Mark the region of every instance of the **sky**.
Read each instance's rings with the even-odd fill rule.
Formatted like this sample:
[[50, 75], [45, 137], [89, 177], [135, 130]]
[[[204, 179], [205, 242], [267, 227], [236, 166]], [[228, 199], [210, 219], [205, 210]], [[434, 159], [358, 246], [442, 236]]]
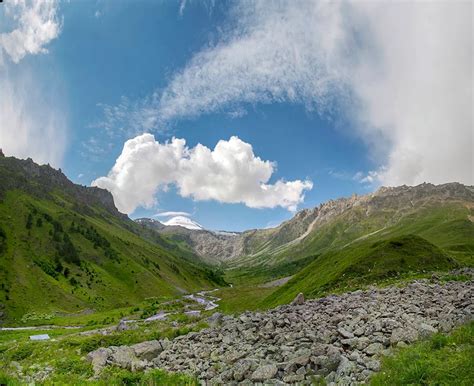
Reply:
[[164, 221], [175, 215], [188, 216], [209, 229], [237, 231], [275, 226], [292, 217], [297, 210], [314, 207], [330, 199], [372, 192], [380, 186], [414, 185], [425, 182], [474, 184], [473, 148], [472, 2], [443, 1], [433, 2], [214, 1], [114, 1], [96, 0], [46, 1], [6, 0], [0, 6], [0, 146], [5, 154], [51, 164], [77, 183], [102, 187], [112, 192], [117, 208], [132, 218], [151, 217]]

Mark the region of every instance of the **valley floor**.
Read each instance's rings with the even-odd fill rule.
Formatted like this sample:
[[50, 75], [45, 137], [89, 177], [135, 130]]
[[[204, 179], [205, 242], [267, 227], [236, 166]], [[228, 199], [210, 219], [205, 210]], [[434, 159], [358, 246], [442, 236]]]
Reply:
[[[22, 384], [34, 381], [47, 384], [73, 384], [94, 382], [100, 384], [196, 384], [200, 381], [212, 384], [249, 384], [263, 382], [272, 384], [349, 383], [372, 382], [376, 384], [394, 384], [413, 383], [474, 384], [473, 363], [472, 321], [474, 317], [474, 283], [471, 278], [466, 281], [465, 273], [445, 281], [438, 278], [417, 280], [407, 285], [357, 291], [284, 306], [262, 312], [245, 312], [237, 316], [220, 314], [211, 309], [193, 316], [174, 311], [197, 304], [193, 299], [149, 305], [139, 310], [142, 319], [156, 315], [167, 305], [169, 313], [167, 319], [138, 324], [132, 328], [125, 326], [97, 330], [90, 326], [79, 331], [55, 329], [47, 331], [53, 339], [45, 342], [29, 342], [30, 331], [0, 331], [0, 360], [3, 364], [4, 377], [0, 377], [0, 383]], [[230, 303], [239, 304], [234, 294], [240, 289], [227, 288], [211, 294], [223, 298], [224, 312]], [[445, 353], [444, 361], [452, 366], [446, 374], [439, 371], [439, 353]], [[468, 323], [451, 338], [442, 338], [438, 333], [451, 331], [454, 327]], [[423, 341], [431, 335], [433, 341]], [[421, 338], [421, 344], [411, 345]]]

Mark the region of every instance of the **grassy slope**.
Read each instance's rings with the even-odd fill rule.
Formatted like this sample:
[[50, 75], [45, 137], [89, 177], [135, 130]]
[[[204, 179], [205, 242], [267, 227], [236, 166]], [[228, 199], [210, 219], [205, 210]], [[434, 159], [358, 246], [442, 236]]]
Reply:
[[130, 225], [100, 208], [94, 208], [92, 213], [82, 214], [76, 211], [73, 202], [60, 194], [53, 194], [52, 199], [38, 199], [20, 191], [9, 191], [0, 204], [0, 226], [5, 237], [0, 237], [0, 241], [3, 246], [0, 250], [0, 303], [5, 304], [9, 322], [22, 320], [29, 325], [35, 323], [35, 319], [48, 319], [51, 312], [78, 312], [86, 309], [103, 310], [132, 305], [148, 297], [177, 295], [181, 290], [195, 290], [215, 286], [208, 274], [198, 263], [194, 263], [181, 256], [178, 249], [172, 253], [130, 231]]
[[263, 306], [274, 306], [291, 301], [299, 292], [303, 292], [307, 297], [316, 297], [332, 291], [341, 291], [353, 289], [368, 284], [376, 283], [384, 280], [406, 274], [413, 274], [425, 271], [446, 270], [457, 266], [456, 262], [442, 250], [421, 237], [413, 235], [391, 237], [385, 241], [374, 237], [363, 240], [340, 249], [327, 252], [323, 254], [293, 277], [288, 283], [279, 288], [263, 301]]
[[330, 220], [316, 229], [300, 243], [270, 253], [251, 257], [245, 256], [230, 263], [225, 277], [231, 282], [245, 284], [259, 283], [294, 274], [321, 254], [348, 246], [367, 237], [382, 239], [409, 234], [419, 235], [434, 244], [443, 249], [457, 260], [467, 266], [474, 266], [474, 224], [472, 220], [474, 213], [474, 208], [468, 208], [466, 203], [456, 202], [439, 202], [437, 203], [428, 203], [418, 207], [401, 210], [387, 209], [379, 209], [367, 215], [364, 209], [356, 207]]
[[[266, 256], [253, 260], [253, 266], [249, 260], [241, 267], [227, 270], [225, 276], [227, 281], [247, 289], [251, 285], [258, 289], [257, 284], [296, 274], [292, 280], [259, 305], [263, 307], [275, 306], [292, 300], [293, 296], [301, 290], [308, 296], [315, 296], [336, 287], [354, 288], [358, 284], [385, 279], [391, 270], [391, 274], [407, 274], [413, 271], [436, 269], [436, 265], [432, 266], [430, 261], [419, 260], [417, 265], [397, 266], [404, 254], [411, 260], [410, 253], [421, 254], [425, 253], [419, 244], [423, 244], [437, 256], [444, 255], [453, 258], [462, 265], [474, 267], [474, 225], [472, 221], [473, 209], [460, 202], [441, 202], [436, 204], [430, 203], [400, 211], [382, 209], [375, 211], [368, 216], [360, 208], [356, 208], [333, 219], [319, 228], [300, 243], [276, 255]], [[364, 268], [369, 270], [371, 255], [366, 253], [370, 246], [378, 241], [400, 238], [413, 234], [424, 239], [417, 243], [408, 243], [406, 247], [394, 250], [389, 253], [392, 263], [386, 266], [386, 272], [376, 276], [365, 275]], [[344, 270], [354, 268], [355, 263], [359, 264], [358, 274], [364, 276], [360, 283], [356, 283], [353, 278], [341, 276], [348, 274]], [[267, 294], [262, 291], [257, 291], [263, 298]], [[382, 257], [379, 262], [385, 264], [387, 259]], [[251, 307], [256, 300], [252, 299]], [[443, 268], [454, 266], [450, 264]], [[366, 263], [359, 263], [367, 259]]]
[[439, 334], [433, 335], [430, 339], [416, 343], [406, 348], [399, 350], [395, 355], [384, 358], [380, 372], [372, 378], [371, 385], [467, 385], [474, 385], [474, 321], [469, 324], [458, 328], [449, 335]]
[[[169, 374], [159, 370], [148, 373], [140, 372], [133, 372], [113, 367], [106, 369], [97, 380], [92, 381], [93, 371], [92, 366], [86, 359], [86, 354], [100, 347], [129, 345], [148, 340], [168, 338], [172, 339], [177, 336], [205, 328], [206, 324], [201, 321], [178, 322], [179, 327], [170, 327], [170, 322], [155, 322], [151, 324], [139, 325], [137, 329], [119, 332], [115, 332], [105, 335], [89, 331], [90, 335], [80, 335], [77, 330], [63, 329], [35, 331], [35, 333], [48, 333], [52, 339], [47, 341], [29, 341], [30, 331], [4, 331], [0, 336], [0, 384], [13, 385], [26, 385], [25, 377], [36, 375], [47, 366], [52, 370], [45, 382], [34, 382], [41, 385], [81, 385], [85, 384], [106, 385], [123, 385], [128, 384], [139, 385], [198, 385], [197, 381], [190, 377], [178, 374]], [[18, 379], [12, 360], [22, 367], [23, 378]]]
[[290, 256], [293, 260], [339, 248], [372, 234], [380, 239], [398, 235], [415, 234], [420, 236], [440, 247], [455, 253], [461, 252], [465, 253], [465, 259], [474, 264], [474, 223], [467, 219], [474, 214], [474, 210], [467, 208], [464, 203], [454, 202], [445, 203], [439, 202], [404, 210], [382, 209], [375, 211], [368, 216], [362, 208], [355, 208], [335, 218], [313, 233], [300, 244], [280, 254], [273, 258], [278, 260]]

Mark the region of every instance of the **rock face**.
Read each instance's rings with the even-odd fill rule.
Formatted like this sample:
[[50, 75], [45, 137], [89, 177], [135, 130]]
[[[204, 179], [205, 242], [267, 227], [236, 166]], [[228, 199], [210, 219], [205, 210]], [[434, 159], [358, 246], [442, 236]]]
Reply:
[[[240, 382], [253, 383], [265, 382], [271, 384], [308, 384], [323, 377], [327, 383], [335, 382], [345, 384], [364, 382], [380, 367], [379, 356], [386, 354], [392, 346], [403, 345], [437, 331], [448, 331], [457, 325], [473, 319], [474, 281], [464, 282], [449, 282], [443, 285], [421, 280], [413, 282], [404, 288], [392, 287], [366, 291], [358, 291], [338, 296], [333, 295], [323, 298], [284, 306], [262, 313], [245, 313], [237, 317], [223, 316], [220, 323], [211, 328], [179, 337], [166, 344], [157, 341], [141, 343], [130, 347], [110, 348], [106, 355], [102, 348], [89, 355], [95, 370], [107, 363], [134, 369], [158, 368], [188, 373], [198, 377], [205, 384], [236, 384]], [[117, 350], [124, 352], [117, 356]]]
[[68, 179], [62, 172], [61, 169], [57, 170], [49, 165], [38, 165], [30, 158], [23, 160], [12, 157], [3, 157], [0, 157], [0, 179], [2, 182], [0, 185], [0, 199], [7, 190], [19, 189], [41, 198], [48, 197], [54, 190], [58, 189], [73, 197], [77, 201], [76, 207], [86, 213], [91, 213], [91, 207], [99, 206], [103, 208], [111, 214], [123, 220], [129, 220], [127, 215], [120, 213], [115, 206], [112, 194], [107, 190], [96, 187], [88, 187], [75, 184]]

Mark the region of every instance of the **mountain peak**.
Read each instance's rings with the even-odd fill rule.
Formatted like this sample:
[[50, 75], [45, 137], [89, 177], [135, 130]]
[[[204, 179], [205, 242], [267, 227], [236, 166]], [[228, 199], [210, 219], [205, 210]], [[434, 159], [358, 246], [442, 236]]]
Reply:
[[187, 217], [183, 216], [176, 216], [171, 218], [165, 222], [163, 222], [164, 225], [169, 226], [180, 226], [188, 229], [195, 230], [204, 230], [204, 227], [195, 221]]

